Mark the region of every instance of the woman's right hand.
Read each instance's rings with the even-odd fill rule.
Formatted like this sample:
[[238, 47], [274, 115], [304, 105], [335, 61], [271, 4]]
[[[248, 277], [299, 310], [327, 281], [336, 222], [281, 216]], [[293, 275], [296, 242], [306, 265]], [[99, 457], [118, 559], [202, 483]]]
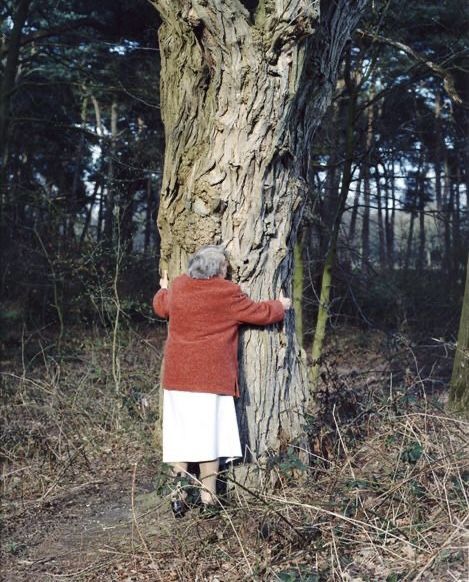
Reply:
[[167, 289], [168, 287], [168, 277], [167, 270], [164, 270], [163, 272], [163, 276], [164, 277], [160, 278], [160, 287], [163, 289]]
[[282, 304], [285, 310], [288, 309], [290, 309], [292, 305], [292, 303], [291, 299], [286, 297], [283, 295], [283, 291], [281, 289], [280, 293], [279, 300]]

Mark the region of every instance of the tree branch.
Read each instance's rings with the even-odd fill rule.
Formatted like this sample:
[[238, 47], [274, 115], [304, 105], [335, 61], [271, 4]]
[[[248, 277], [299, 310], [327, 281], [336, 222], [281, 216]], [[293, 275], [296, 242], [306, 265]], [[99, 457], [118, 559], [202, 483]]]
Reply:
[[[98, 30], [104, 31], [107, 28], [101, 23], [93, 19], [87, 17], [85, 18], [81, 18], [62, 26], [58, 26], [45, 30], [36, 32], [22, 38], [20, 44], [22, 46], [53, 36], [59, 35], [79, 28], [88, 26]], [[0, 59], [6, 52], [7, 54], [9, 44], [8, 41], [0, 51]]]
[[443, 80], [444, 87], [451, 100], [458, 104], [464, 103], [462, 99], [457, 92], [453, 78], [449, 71], [418, 53], [408, 45], [390, 38], [384, 36], [360, 29], [357, 29], [357, 33], [364, 37], [371, 39], [376, 42], [392, 46], [402, 51], [419, 63], [424, 65]]

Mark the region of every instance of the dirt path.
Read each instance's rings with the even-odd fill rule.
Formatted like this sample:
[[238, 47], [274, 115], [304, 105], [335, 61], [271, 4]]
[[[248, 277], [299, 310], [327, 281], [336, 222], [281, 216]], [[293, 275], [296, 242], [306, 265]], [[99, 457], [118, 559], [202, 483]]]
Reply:
[[3, 566], [3, 580], [10, 582], [29, 581], [42, 582], [58, 579], [79, 580], [90, 579], [94, 570], [98, 570], [120, 555], [129, 555], [134, 547], [141, 547], [141, 543], [135, 521], [146, 536], [154, 534], [161, 529], [163, 523], [170, 527], [173, 519], [169, 512], [166, 501], [157, 496], [150, 483], [139, 484], [135, 493], [133, 514], [131, 488], [128, 483], [120, 485], [101, 482], [78, 488], [78, 492], [67, 494], [64, 498], [50, 502], [35, 510], [29, 510], [20, 517], [8, 533], [9, 541], [9, 559]]

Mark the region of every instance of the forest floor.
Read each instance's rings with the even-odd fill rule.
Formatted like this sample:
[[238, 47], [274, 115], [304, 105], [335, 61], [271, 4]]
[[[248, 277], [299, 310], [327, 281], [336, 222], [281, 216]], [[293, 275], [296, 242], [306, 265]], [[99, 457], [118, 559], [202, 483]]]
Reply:
[[195, 509], [178, 521], [170, 514], [164, 466], [159, 462], [155, 425], [158, 414], [158, 382], [164, 328], [156, 330], [129, 330], [116, 337], [78, 330], [63, 341], [60, 359], [44, 330], [23, 338], [20, 352], [2, 360], [2, 540], [1, 553], [3, 581], [95, 580], [106, 581], [219, 581], [253, 580], [318, 582], [331, 580], [396, 582], [400, 580], [449, 581], [468, 579], [469, 567], [467, 542], [469, 461], [467, 444], [469, 423], [444, 411], [452, 357], [451, 345], [428, 338], [412, 338], [347, 328], [329, 336], [316, 414], [310, 421], [311, 463], [304, 465], [289, 451], [261, 470], [273, 488], [253, 491], [237, 487], [225, 509], [211, 520], [203, 519]]

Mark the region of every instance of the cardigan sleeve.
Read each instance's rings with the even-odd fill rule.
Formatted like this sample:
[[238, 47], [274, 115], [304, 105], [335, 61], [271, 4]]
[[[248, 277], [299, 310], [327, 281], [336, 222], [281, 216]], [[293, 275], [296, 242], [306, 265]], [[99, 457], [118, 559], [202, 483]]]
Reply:
[[237, 284], [236, 289], [230, 308], [232, 316], [238, 322], [259, 325], [265, 325], [283, 321], [285, 312], [282, 303], [278, 300], [269, 300], [257, 302], [250, 299], [241, 289]]
[[161, 317], [165, 318], [169, 318], [169, 293], [168, 289], [160, 289], [155, 295], [153, 299], [153, 309], [155, 313]]

